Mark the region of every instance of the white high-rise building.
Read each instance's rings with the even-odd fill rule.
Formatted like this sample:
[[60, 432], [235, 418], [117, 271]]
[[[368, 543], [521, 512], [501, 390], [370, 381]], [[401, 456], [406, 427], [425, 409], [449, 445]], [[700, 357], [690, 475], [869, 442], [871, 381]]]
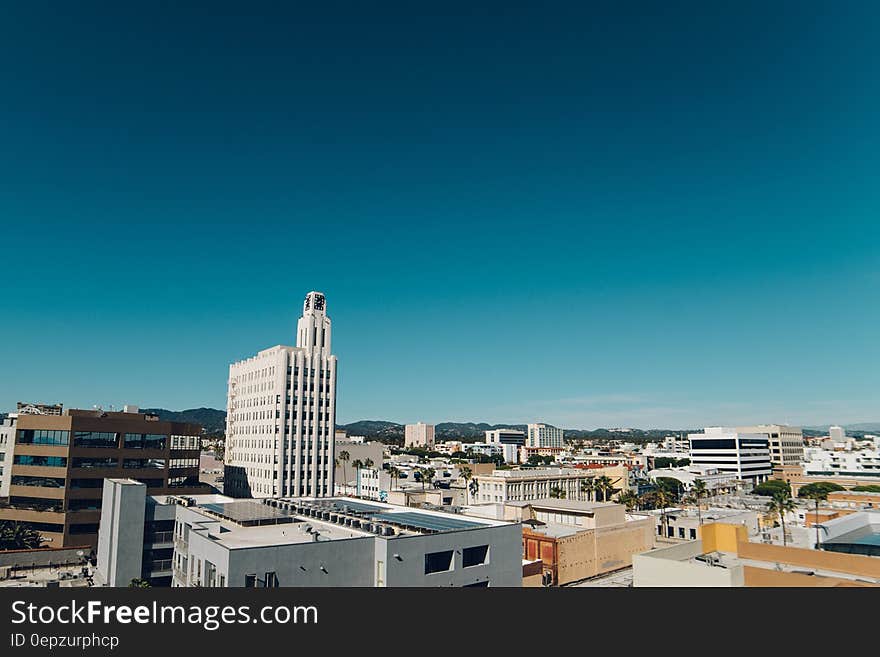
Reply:
[[405, 425], [405, 447], [424, 447], [429, 449], [433, 449], [435, 444], [435, 425], [418, 422], [418, 423]]
[[334, 495], [334, 465], [336, 375], [337, 357], [331, 354], [331, 321], [326, 312], [326, 301], [323, 293], [312, 291], [305, 298], [302, 317], [298, 321], [295, 347], [280, 345], [261, 351], [255, 356], [230, 365], [228, 388], [224, 493], [236, 497], [304, 496], [319, 497]]
[[846, 438], [846, 434], [844, 428], [840, 426], [829, 426], [829, 436], [832, 441], [839, 442], [845, 442]]
[[527, 434], [526, 447], [546, 448], [547, 447], [560, 448], [564, 447], [563, 430], [551, 425], [540, 423], [527, 424]]

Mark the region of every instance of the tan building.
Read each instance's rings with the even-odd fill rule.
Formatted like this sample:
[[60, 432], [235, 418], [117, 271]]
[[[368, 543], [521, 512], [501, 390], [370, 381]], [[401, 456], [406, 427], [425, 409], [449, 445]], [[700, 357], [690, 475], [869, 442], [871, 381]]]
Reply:
[[803, 462], [804, 454], [804, 442], [802, 428], [775, 424], [765, 424], [740, 427], [735, 428], [738, 432], [748, 434], [763, 434], [768, 436], [771, 462], [776, 466], [797, 466]]
[[530, 561], [539, 560], [543, 561], [544, 583], [552, 585], [562, 585], [590, 578], [631, 566], [633, 555], [649, 549], [653, 543], [653, 524], [649, 518], [628, 516], [623, 505], [612, 503], [579, 502], [555, 499], [505, 504], [505, 519], [523, 522], [523, 558]]
[[418, 423], [405, 425], [405, 440], [404, 445], [406, 448], [415, 447], [422, 447], [430, 450], [434, 448], [435, 440], [435, 425], [418, 422]]
[[715, 523], [702, 525], [699, 539], [649, 551], [633, 557], [633, 587], [798, 587], [880, 586], [880, 559], [867, 556], [749, 542], [745, 527]]
[[140, 413], [69, 409], [61, 415], [18, 415], [8, 503], [0, 504], [0, 519], [20, 522], [40, 532], [50, 547], [96, 546], [104, 478], [134, 478], [146, 484], [151, 494], [173, 493], [178, 494], [205, 493], [211, 491], [199, 483], [199, 464], [201, 425], [160, 421], [156, 417]]

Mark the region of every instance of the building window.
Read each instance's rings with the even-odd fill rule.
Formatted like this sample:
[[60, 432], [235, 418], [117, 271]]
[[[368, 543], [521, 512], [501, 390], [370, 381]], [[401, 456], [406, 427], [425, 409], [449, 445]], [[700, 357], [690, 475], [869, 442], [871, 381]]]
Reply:
[[97, 448], [116, 448], [118, 445], [118, 437], [116, 433], [110, 432], [96, 432], [76, 431], [74, 434], [74, 447]]
[[18, 430], [16, 442], [20, 444], [34, 444], [57, 445], [68, 445], [69, 441], [69, 431], [53, 430]]
[[256, 588], [256, 574], [246, 574], [244, 580], [244, 588]]
[[488, 563], [489, 545], [480, 546], [465, 548], [462, 552], [462, 562], [464, 568]]
[[17, 475], [12, 477], [11, 484], [15, 486], [28, 486], [37, 487], [60, 488], [64, 488], [65, 484], [65, 479], [63, 478], [28, 476], [23, 476]]
[[453, 569], [453, 550], [425, 554], [425, 574], [429, 574], [441, 572], [447, 572]]
[[[33, 455], [15, 455], [12, 462], [17, 465], [32, 466], [59, 467], [66, 467], [67, 463], [67, 458], [63, 457], [37, 456]], [[2, 461], [3, 454], [0, 452], [0, 461]]]

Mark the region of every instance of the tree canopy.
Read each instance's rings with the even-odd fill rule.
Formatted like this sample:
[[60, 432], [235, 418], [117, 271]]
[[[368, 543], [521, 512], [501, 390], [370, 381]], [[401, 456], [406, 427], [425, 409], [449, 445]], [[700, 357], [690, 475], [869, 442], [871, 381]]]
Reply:
[[798, 492], [798, 497], [817, 497], [824, 499], [830, 492], [846, 490], [844, 486], [831, 482], [815, 482], [801, 487]]
[[753, 494], [761, 496], [772, 497], [779, 492], [791, 493], [791, 488], [787, 481], [777, 479], [771, 479], [755, 486], [752, 491]]

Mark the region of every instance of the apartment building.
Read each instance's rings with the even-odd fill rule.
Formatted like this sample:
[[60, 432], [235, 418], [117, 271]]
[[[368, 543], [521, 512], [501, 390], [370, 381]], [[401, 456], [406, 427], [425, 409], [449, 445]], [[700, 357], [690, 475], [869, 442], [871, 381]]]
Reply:
[[[145, 487], [130, 481], [108, 480], [108, 496], [119, 500], [103, 508], [97, 565], [102, 583], [112, 586], [124, 586], [144, 573], [163, 573], [159, 586], [169, 580], [173, 587], [371, 587], [454, 586], [459, 587], [522, 586], [521, 531], [519, 523], [476, 518], [380, 503], [337, 498], [300, 498], [245, 500], [226, 498], [204, 499], [196, 497], [149, 496]], [[155, 571], [157, 559], [151, 558], [147, 567], [141, 559], [156, 543], [147, 522], [171, 528], [171, 564], [158, 563], [167, 570]], [[168, 535], [158, 537], [167, 545]]]
[[96, 546], [104, 478], [125, 477], [140, 480], [151, 493], [180, 492], [207, 492], [207, 488], [199, 483], [199, 461], [201, 426], [196, 424], [160, 421], [157, 417], [137, 412], [137, 408], [129, 408], [127, 412], [69, 409], [58, 415], [19, 414], [15, 431], [14, 457], [10, 466], [9, 499], [0, 506], [0, 519], [20, 522], [41, 533], [49, 547]]
[[752, 483], [760, 483], [769, 478], [772, 472], [772, 467], [768, 437], [762, 433], [745, 433], [733, 428], [721, 427], [708, 427], [701, 433], [689, 434], [691, 464], [716, 469], [721, 472], [732, 473], [740, 480]]
[[525, 446], [531, 448], [564, 448], [563, 430], [552, 425], [541, 423], [532, 423], [527, 425], [527, 436]]
[[599, 477], [607, 476], [616, 490], [612, 497], [629, 488], [628, 483], [629, 472], [623, 465], [604, 468], [532, 468], [516, 470], [496, 470], [490, 473], [477, 475], [473, 478], [477, 485], [477, 493], [471, 500], [476, 504], [503, 503], [544, 499], [557, 496], [561, 499], [577, 501], [594, 501], [601, 498], [601, 493], [597, 494], [586, 482], [591, 482]]
[[408, 448], [413, 447], [423, 447], [429, 449], [433, 449], [435, 444], [435, 426], [431, 424], [426, 424], [422, 422], [405, 425], [405, 439], [404, 446]]
[[337, 359], [331, 352], [331, 322], [324, 293], [312, 291], [304, 299], [302, 316], [298, 319], [296, 347], [279, 345], [260, 351], [257, 355], [229, 365], [224, 492], [235, 497], [269, 497], [287, 495], [332, 496], [334, 492], [335, 414]]

